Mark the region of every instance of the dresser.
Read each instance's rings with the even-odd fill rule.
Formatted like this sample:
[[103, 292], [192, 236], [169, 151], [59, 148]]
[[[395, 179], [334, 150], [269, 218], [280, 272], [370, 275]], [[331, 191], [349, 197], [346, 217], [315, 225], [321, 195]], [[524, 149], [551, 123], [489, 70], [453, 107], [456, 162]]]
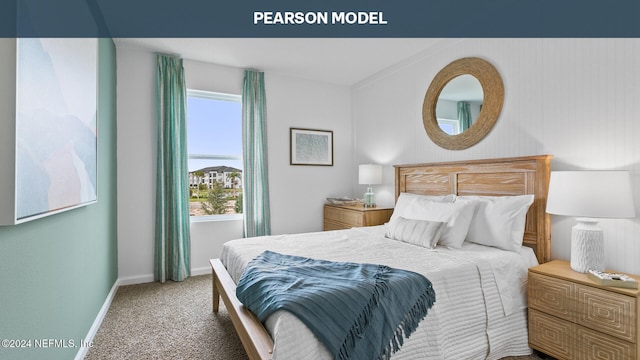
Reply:
[[351, 205], [342, 205], [324, 204], [324, 225], [323, 227], [325, 231], [332, 230], [346, 229], [354, 227], [381, 225], [389, 221], [394, 208], [385, 208], [381, 207], [369, 208], [365, 208], [362, 204], [350, 206]]
[[[586, 274], [573, 271], [568, 262], [556, 260], [529, 269], [528, 282], [529, 345], [533, 348], [558, 359], [576, 359], [640, 360], [640, 324], [638, 316], [640, 312], [640, 290], [602, 286], [591, 281]], [[640, 281], [640, 276], [633, 277]]]

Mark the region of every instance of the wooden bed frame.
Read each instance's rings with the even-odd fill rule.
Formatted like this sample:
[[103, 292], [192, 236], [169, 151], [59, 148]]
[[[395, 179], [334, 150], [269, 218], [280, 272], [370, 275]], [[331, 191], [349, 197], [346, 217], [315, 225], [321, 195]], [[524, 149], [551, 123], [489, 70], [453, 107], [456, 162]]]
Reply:
[[[401, 192], [431, 195], [445, 194], [470, 195], [491, 195], [496, 196], [534, 194], [535, 199], [527, 215], [523, 244], [533, 248], [540, 264], [550, 260], [550, 220], [545, 211], [550, 171], [550, 155], [448, 162], [425, 164], [395, 165], [395, 192], [396, 200]], [[212, 290], [214, 312], [218, 311], [220, 297], [224, 302], [225, 306], [249, 358], [254, 359], [267, 360], [272, 358], [273, 342], [270, 336], [257, 317], [243, 306], [235, 295], [236, 285], [219, 259], [211, 259], [210, 263], [213, 271]]]

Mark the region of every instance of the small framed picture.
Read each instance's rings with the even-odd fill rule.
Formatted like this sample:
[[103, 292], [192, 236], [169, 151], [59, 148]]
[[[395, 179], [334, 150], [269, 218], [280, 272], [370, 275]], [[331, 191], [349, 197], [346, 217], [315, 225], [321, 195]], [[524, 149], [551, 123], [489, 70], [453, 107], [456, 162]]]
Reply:
[[290, 165], [297, 165], [333, 166], [333, 131], [295, 128], [290, 128]]

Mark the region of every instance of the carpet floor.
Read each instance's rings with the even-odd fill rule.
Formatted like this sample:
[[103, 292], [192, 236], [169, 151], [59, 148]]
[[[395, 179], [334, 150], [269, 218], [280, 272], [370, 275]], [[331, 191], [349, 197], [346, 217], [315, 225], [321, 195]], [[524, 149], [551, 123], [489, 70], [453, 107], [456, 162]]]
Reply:
[[[179, 359], [246, 360], [247, 356], [234, 329], [226, 309], [221, 300], [219, 314], [214, 314], [211, 309], [211, 275], [203, 275], [189, 278], [183, 282], [151, 283], [119, 287], [117, 292], [99, 330], [96, 335], [85, 359]], [[534, 354], [530, 356], [504, 358], [503, 360], [537, 360], [542, 359]]]

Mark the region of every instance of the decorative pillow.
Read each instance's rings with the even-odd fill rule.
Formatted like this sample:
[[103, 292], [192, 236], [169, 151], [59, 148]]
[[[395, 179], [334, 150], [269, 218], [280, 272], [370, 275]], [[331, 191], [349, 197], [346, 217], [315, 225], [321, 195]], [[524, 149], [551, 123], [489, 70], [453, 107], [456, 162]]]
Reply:
[[457, 200], [454, 202], [448, 202], [432, 201], [425, 198], [414, 198], [410, 205], [402, 208], [402, 214], [397, 214], [394, 208], [394, 215], [410, 219], [445, 222], [446, 226], [438, 243], [451, 248], [460, 248], [465, 239], [474, 214], [475, 206], [474, 202], [462, 200]]
[[445, 227], [445, 223], [432, 221], [406, 219], [399, 216], [389, 222], [385, 237], [431, 249], [436, 247], [438, 241]]
[[419, 211], [420, 205], [415, 202], [421, 200], [425, 200], [437, 202], [446, 202], [450, 203], [454, 202], [456, 198], [456, 194], [442, 195], [423, 195], [407, 193], [401, 193], [397, 199], [391, 219], [392, 220], [396, 217], [400, 216], [404, 217], [408, 219], [415, 218], [411, 216], [416, 210], [417, 207]]
[[511, 251], [520, 251], [523, 239], [526, 216], [529, 208], [534, 200], [534, 195], [520, 195], [518, 196], [464, 196], [458, 197], [458, 199], [469, 200], [477, 202], [477, 210], [470, 227], [466, 239], [467, 241]]

